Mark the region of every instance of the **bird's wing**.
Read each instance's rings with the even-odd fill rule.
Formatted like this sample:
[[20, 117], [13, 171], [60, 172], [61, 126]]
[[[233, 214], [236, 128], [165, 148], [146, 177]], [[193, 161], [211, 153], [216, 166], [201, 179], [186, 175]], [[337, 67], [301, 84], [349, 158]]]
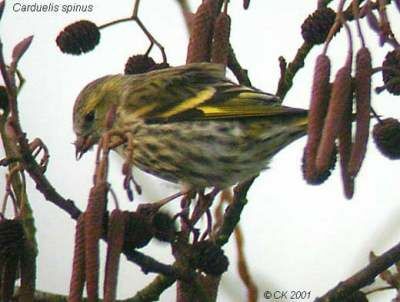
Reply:
[[135, 78], [135, 84], [130, 86], [124, 97], [124, 109], [136, 118], [141, 118], [149, 122], [166, 122], [192, 120], [227, 119], [253, 117], [300, 114], [306, 115], [306, 110], [282, 106], [276, 96], [248, 87], [236, 84], [225, 78], [225, 71], [222, 65], [206, 63], [198, 63], [152, 72]]

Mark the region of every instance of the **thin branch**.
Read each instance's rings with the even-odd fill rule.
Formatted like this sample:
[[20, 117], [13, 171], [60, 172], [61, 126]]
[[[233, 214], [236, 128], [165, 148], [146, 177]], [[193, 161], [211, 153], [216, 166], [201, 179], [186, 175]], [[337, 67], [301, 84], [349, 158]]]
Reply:
[[228, 67], [233, 73], [239, 82], [241, 84], [252, 87], [251, 83], [250, 79], [249, 79], [247, 70], [243, 68], [242, 67], [237, 59], [233, 49], [231, 45], [230, 46], [228, 58]]
[[164, 63], [167, 62], [167, 59], [165, 51], [163, 46], [154, 37], [139, 18], [138, 13], [140, 2], [140, 0], [136, 0], [135, 3], [133, 11], [132, 16], [109, 22], [102, 25], [98, 26], [98, 29], [103, 29], [112, 26], [116, 24], [122, 23], [130, 21], [134, 21], [139, 26], [142, 31], [146, 36], [150, 42], [150, 46], [146, 54], [150, 51], [154, 43], [159, 49], [161, 53], [163, 60]]
[[158, 275], [154, 280], [143, 289], [137, 292], [135, 296], [131, 298], [122, 301], [125, 302], [143, 302], [158, 301], [162, 293], [173, 284], [175, 283], [176, 279], [170, 276]]
[[289, 63], [285, 71], [281, 77], [279, 81], [277, 90], [276, 95], [280, 97], [282, 101], [292, 86], [293, 84], [293, 80], [298, 71], [304, 66], [305, 59], [311, 50], [313, 46], [305, 41], [297, 51], [295, 57], [291, 63]]
[[43, 174], [42, 169], [37, 163], [31, 152], [26, 136], [21, 127], [19, 121], [19, 116], [16, 95], [16, 87], [13, 86], [4, 61], [4, 57], [2, 51], [2, 45], [0, 41], [0, 68], [5, 84], [6, 82], [9, 100], [10, 120], [12, 126], [15, 132], [16, 138], [19, 146], [19, 150], [21, 157], [20, 159], [24, 169], [28, 172], [31, 177], [35, 182], [38, 190], [44, 195], [46, 199], [50, 201], [70, 214], [75, 219], [79, 216], [81, 212], [75, 205], [73, 201], [65, 199], [58, 193]]
[[126, 256], [127, 259], [139, 265], [144, 273], [146, 274], [150, 272], [160, 273], [164, 275], [169, 276], [176, 279], [183, 280], [189, 282], [193, 280], [195, 276], [194, 274], [187, 273], [180, 269], [175, 265], [167, 265], [160, 262], [151, 257], [144, 254], [135, 250], [129, 251], [125, 249], [123, 252]]
[[324, 295], [320, 298], [316, 298], [315, 302], [335, 302], [344, 301], [345, 298], [349, 296], [354, 292], [374, 282], [375, 277], [376, 277], [382, 272], [386, 270], [400, 260], [400, 243], [399, 243], [393, 247], [380, 256], [375, 259], [368, 265], [364, 268], [346, 280], [339, 283], [337, 286], [330, 290]]
[[135, 0], [135, 3], [133, 11], [132, 16], [137, 17], [138, 15], [139, 8], [140, 2], [140, 0]]
[[[153, 36], [147, 29], [138, 17], [134, 17], [134, 19], [135, 21], [142, 30], [147, 37], [150, 41], [153, 45], [153, 43], [159, 48], [162, 55], [163, 61], [164, 63], [168, 61], [167, 60], [166, 54], [164, 48]], [[152, 47], [151, 45], [150, 48]]]
[[247, 202], [247, 198], [246, 197], [247, 193], [255, 179], [255, 177], [236, 186], [234, 190], [234, 195], [232, 203], [228, 206], [225, 212], [224, 217], [222, 224], [220, 228], [217, 232], [215, 236], [215, 240], [216, 244], [222, 246], [227, 243], [237, 224], [239, 222], [242, 211]]
[[131, 21], [132, 21], [132, 17], [127, 17], [129, 18], [124, 18], [112, 21], [99, 26], [98, 27], [99, 30], [102, 29], [112, 26], [117, 24], [126, 22]]
[[[142, 290], [136, 293], [134, 297], [122, 300], [116, 300], [122, 302], [142, 302], [159, 301], [159, 298], [163, 291], [169, 287], [175, 282], [175, 278], [159, 275], [146, 287]], [[60, 295], [37, 290], [36, 289], [33, 302], [68, 302], [68, 297], [64, 295]], [[18, 294], [19, 287], [16, 287], [15, 292], [17, 292], [16, 298]], [[82, 302], [86, 302], [88, 298], [82, 298]], [[101, 299], [99, 299], [99, 302], [104, 301]]]
[[238, 257], [237, 264], [239, 275], [247, 290], [247, 302], [253, 302], [257, 301], [258, 294], [258, 290], [256, 285], [251, 275], [249, 270], [244, 252], [244, 240], [243, 235], [241, 229], [238, 224], [234, 232], [236, 240], [237, 252]]
[[[294, 78], [298, 71], [304, 66], [304, 62], [307, 56], [310, 52], [313, 46], [305, 42], [298, 50], [292, 62], [288, 64], [287, 68], [285, 72], [281, 72], [281, 77], [278, 83], [278, 86], [276, 94], [278, 96], [283, 100], [290, 89], [292, 87]], [[343, 11], [343, 16], [346, 21], [352, 21], [355, 17], [353, 13], [353, 8], [351, 3], [347, 9]], [[375, 3], [370, 7], [373, 9], [378, 9], [379, 7], [377, 3]], [[340, 23], [335, 30], [335, 32], [339, 31], [341, 27]], [[326, 0], [325, 5], [329, 4], [332, 1]], [[365, 17], [365, 15], [360, 14], [359, 18]], [[387, 4], [391, 0], [385, 0]], [[363, 2], [363, 0], [359, 0], [359, 3]]]

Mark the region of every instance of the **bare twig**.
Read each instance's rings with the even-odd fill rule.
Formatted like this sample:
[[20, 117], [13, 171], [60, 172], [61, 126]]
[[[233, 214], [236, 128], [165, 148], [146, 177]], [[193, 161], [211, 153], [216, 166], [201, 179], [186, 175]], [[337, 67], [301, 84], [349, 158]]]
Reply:
[[238, 224], [234, 231], [237, 244], [238, 264], [238, 269], [240, 277], [247, 289], [247, 302], [253, 302], [257, 301], [258, 294], [258, 290], [250, 274], [247, 263], [246, 258], [244, 254], [244, 241], [242, 232]]
[[220, 228], [217, 232], [215, 238], [216, 243], [221, 246], [227, 243], [236, 226], [240, 219], [240, 216], [243, 209], [247, 202], [246, 196], [249, 189], [255, 179], [255, 177], [251, 179], [236, 186], [234, 190], [234, 195], [232, 203], [228, 207], [225, 212], [224, 217], [222, 224]]
[[160, 273], [166, 276], [172, 277], [176, 279], [183, 280], [189, 282], [193, 279], [195, 275], [187, 273], [173, 265], [167, 265], [160, 262], [151, 257], [144, 254], [138, 251], [134, 250], [128, 250], [124, 249], [123, 253], [124, 253], [127, 259], [139, 265], [144, 273], [146, 274], [151, 272]]
[[140, 0], [136, 0], [135, 3], [132, 15], [129, 17], [116, 20], [106, 23], [100, 26], [98, 26], [99, 29], [103, 29], [117, 24], [122, 23], [129, 21], [134, 21], [139, 26], [142, 31], [146, 36], [150, 42], [150, 45], [146, 53], [148, 54], [154, 45], [156, 45], [159, 49], [161, 53], [163, 60], [164, 64], [167, 60], [166, 54], [164, 48], [161, 43], [158, 42], [146, 27], [141, 20], [138, 15]]
[[346, 297], [350, 296], [354, 292], [374, 282], [375, 277], [376, 277], [381, 273], [400, 260], [400, 243], [399, 243], [393, 247], [380, 256], [375, 259], [368, 265], [364, 268], [346, 280], [341, 282], [335, 287], [329, 291], [324, 295], [320, 298], [316, 298], [315, 302], [335, 302], [344, 301]]
[[276, 95], [280, 97], [282, 101], [293, 84], [293, 80], [296, 74], [304, 65], [305, 58], [306, 58], [313, 46], [305, 41], [297, 52], [292, 62], [288, 64], [286, 69], [279, 81], [277, 90]]
[[[311, 50], [313, 46], [308, 44], [309, 43], [304, 42], [302, 46], [298, 50], [292, 62], [287, 65], [287, 68], [281, 77], [279, 81], [277, 90], [276, 95], [280, 97], [283, 100], [287, 93], [290, 89], [292, 87], [294, 78], [297, 73], [304, 65], [305, 59]], [[355, 17], [353, 13], [353, 8], [351, 3], [343, 12], [343, 16], [346, 21], [352, 21]], [[332, 34], [340, 30], [341, 25], [338, 21]], [[378, 9], [379, 5], [376, 3], [371, 4], [371, 9]], [[325, 5], [329, 4], [332, 0], [330, 0], [320, 1]], [[366, 17], [364, 14], [360, 14], [359, 17], [360, 18]], [[385, 3], [389, 3], [391, 0], [385, 0]], [[359, 0], [359, 3], [363, 2], [363, 0]]]
[[175, 283], [176, 279], [170, 276], [158, 275], [154, 280], [143, 289], [137, 292], [135, 296], [131, 298], [121, 301], [122, 302], [141, 302], [158, 301], [162, 293], [173, 284]]
[[230, 46], [228, 58], [228, 67], [233, 73], [241, 85], [242, 84], [248, 86], [252, 86], [249, 78], [247, 72], [247, 70], [242, 68], [238, 60], [237, 59], [233, 49], [232, 46]]
[[45, 198], [58, 206], [71, 215], [75, 219], [80, 216], [81, 211], [77, 208], [72, 200], [66, 199], [61, 196], [50, 183], [44, 175], [42, 169], [33, 156], [28, 142], [19, 122], [19, 116], [16, 97], [16, 90], [12, 83], [4, 61], [1, 41], [0, 44], [0, 70], [7, 88], [7, 94], [8, 92], [10, 115], [11, 113], [10, 121], [14, 131], [15, 131], [16, 137], [19, 147], [21, 162], [24, 168], [35, 182], [38, 190], [43, 194]]

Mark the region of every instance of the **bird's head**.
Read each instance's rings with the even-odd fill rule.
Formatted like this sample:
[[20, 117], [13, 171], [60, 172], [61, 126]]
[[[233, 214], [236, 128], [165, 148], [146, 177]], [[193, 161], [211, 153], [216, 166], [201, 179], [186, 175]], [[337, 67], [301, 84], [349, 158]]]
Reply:
[[113, 75], [111, 76], [105, 76], [90, 83], [81, 91], [75, 102], [73, 112], [73, 128], [76, 135], [75, 147], [76, 149], [76, 157], [78, 159], [95, 144], [98, 142], [104, 132], [112, 127], [113, 119], [112, 115], [115, 116], [116, 108], [118, 105], [120, 90], [119, 88], [121, 80], [121, 75]]

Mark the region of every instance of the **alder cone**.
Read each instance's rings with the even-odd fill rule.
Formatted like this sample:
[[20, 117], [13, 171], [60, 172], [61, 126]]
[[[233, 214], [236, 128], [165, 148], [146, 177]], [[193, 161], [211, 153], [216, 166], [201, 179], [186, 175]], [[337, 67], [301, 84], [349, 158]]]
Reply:
[[304, 40], [308, 43], [313, 44], [311, 45], [318, 44], [322, 44], [327, 37], [331, 27], [334, 23], [336, 17], [336, 13], [330, 8], [322, 7], [324, 8], [317, 9], [313, 14], [309, 15], [303, 23], [301, 27], [301, 32]]
[[395, 49], [387, 54], [382, 65], [383, 69], [382, 74], [385, 85], [387, 91], [395, 95], [400, 95], [400, 78], [399, 74], [400, 70], [400, 49]]
[[378, 123], [374, 126], [373, 133], [373, 137], [376, 145], [382, 154], [391, 159], [400, 159], [400, 122], [393, 118], [387, 118]]
[[194, 266], [207, 274], [218, 276], [225, 272], [228, 268], [229, 264], [229, 261], [221, 247], [210, 241], [201, 241], [194, 244], [193, 259], [190, 260]]
[[156, 64], [154, 60], [150, 57], [146, 55], [134, 55], [130, 57], [129, 57], [125, 65], [124, 73], [127, 74], [138, 74], [147, 72], [151, 70], [155, 67]]
[[131, 249], [141, 248], [145, 246], [149, 243], [153, 236], [153, 230], [151, 225], [148, 220], [148, 217], [146, 217], [137, 212], [129, 212], [124, 212], [126, 224], [124, 230], [124, 249], [130, 250]]
[[64, 53], [72, 54], [77, 55], [88, 52], [92, 50], [96, 47], [100, 40], [100, 32], [96, 24], [90, 21], [82, 20], [71, 24], [68, 26], [61, 32], [59, 34], [56, 39], [56, 42], [60, 50]]

